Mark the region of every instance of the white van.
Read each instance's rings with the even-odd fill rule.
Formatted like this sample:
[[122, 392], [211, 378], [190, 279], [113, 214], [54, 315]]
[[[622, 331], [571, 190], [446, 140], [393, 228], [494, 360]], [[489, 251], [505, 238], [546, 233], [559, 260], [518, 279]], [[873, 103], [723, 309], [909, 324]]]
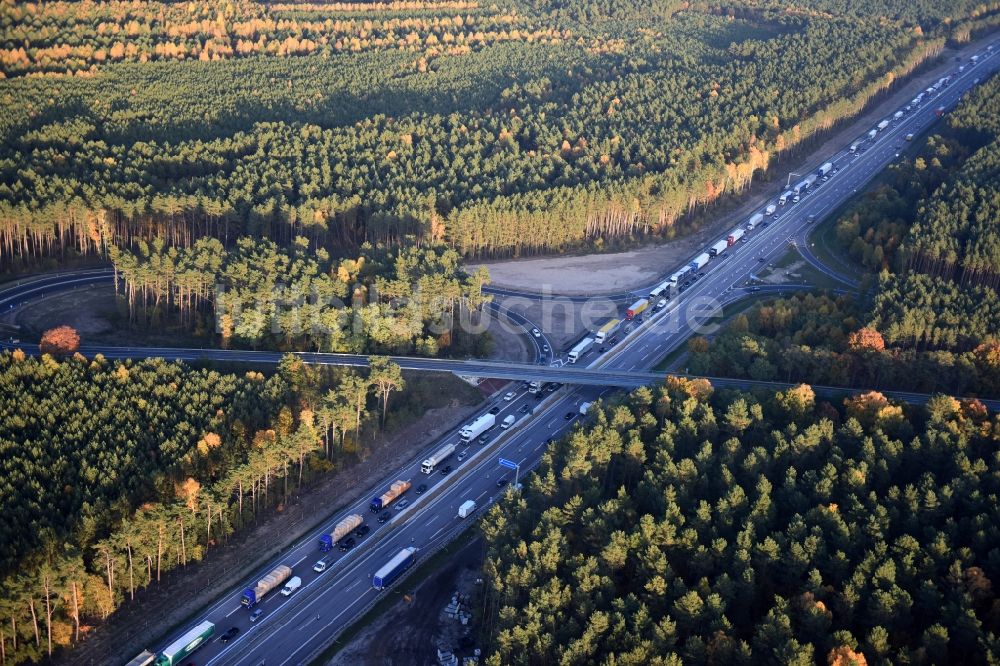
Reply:
[[288, 581], [281, 591], [281, 594], [286, 597], [289, 596], [301, 586], [302, 582], [300, 577], [296, 576]]
[[503, 421], [501, 425], [501, 429], [506, 429], [510, 427], [515, 423], [516, 419], [515, 415], [508, 415]]

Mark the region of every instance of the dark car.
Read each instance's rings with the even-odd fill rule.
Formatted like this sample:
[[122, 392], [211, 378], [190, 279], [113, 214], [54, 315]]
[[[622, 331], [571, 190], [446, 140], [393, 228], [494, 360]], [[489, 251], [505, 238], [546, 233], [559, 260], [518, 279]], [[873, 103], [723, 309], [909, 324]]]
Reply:
[[339, 545], [339, 549], [343, 552], [348, 550], [354, 547], [356, 542], [353, 538], [348, 538], [341, 541]]
[[604, 353], [606, 352], [608, 348], [605, 346], [603, 346], [599, 348], [599, 353], [603, 354]]
[[478, 439], [478, 441], [482, 444], [484, 444], [488, 442], [491, 436], [487, 433], [483, 433], [485, 434], [480, 435]]
[[554, 383], [550, 384], [547, 390], [550, 392], [553, 392], [559, 389], [563, 386], [561, 383]]
[[377, 519], [380, 524], [386, 523], [391, 517], [391, 513], [387, 511], [380, 514]]
[[498, 480], [497, 479], [496, 485], [498, 488], [502, 488], [508, 484], [509, 480], [505, 477]]
[[446, 475], [450, 473], [452, 470], [452, 466], [448, 465], [446, 466], [440, 470], [441, 475]]
[[232, 627], [220, 636], [220, 642], [227, 643], [234, 638], [240, 633], [240, 629], [237, 627]]
[[500, 406], [495, 406], [489, 410], [489, 413], [494, 415], [498, 414], [501, 410]]
[[421, 484], [416, 488], [415, 493], [419, 495], [423, 493], [427, 490], [427, 485], [425, 484]]
[[763, 228], [766, 228], [769, 224], [769, 222], [767, 221], [763, 221], [760, 226]]
[[762, 263], [766, 261], [765, 257], [759, 257], [758, 260], [758, 262]]
[[572, 411], [569, 412], [568, 411], [564, 417], [564, 420], [569, 421], [576, 417], [577, 413]]
[[530, 407], [526, 404], [520, 407], [519, 411], [522, 413], [527, 413], [530, 409]]
[[366, 525], [362, 525], [355, 531], [355, 536], [358, 538], [362, 538], [366, 536], [370, 531], [370, 527]]

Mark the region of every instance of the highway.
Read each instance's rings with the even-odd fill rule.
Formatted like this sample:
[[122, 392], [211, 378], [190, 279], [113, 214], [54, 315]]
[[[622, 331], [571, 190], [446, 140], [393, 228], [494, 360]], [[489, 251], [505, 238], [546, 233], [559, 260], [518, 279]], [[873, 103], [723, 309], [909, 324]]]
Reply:
[[[243, 585], [227, 591], [203, 613], [167, 636], [171, 640], [204, 618], [216, 623], [218, 635], [235, 626], [241, 633], [227, 645], [216, 639], [195, 653], [199, 664], [257, 664], [278, 665], [308, 663], [382, 595], [371, 587], [369, 576], [403, 547], [418, 547], [418, 559], [427, 556], [469, 522], [457, 517], [457, 508], [465, 499], [475, 499], [481, 511], [503, 492], [497, 480], [511, 480], [512, 473], [498, 466], [499, 456], [518, 463], [522, 473], [535, 467], [549, 439], [562, 435], [577, 424], [580, 404], [598, 398], [607, 388], [581, 385], [544, 393], [542, 401], [518, 387], [511, 401], [495, 396], [483, 409], [497, 409], [497, 420], [513, 414], [519, 421], [509, 430], [494, 429], [487, 444], [470, 443], [445, 464], [456, 468], [449, 474], [423, 475], [418, 469], [421, 458], [444, 443], [459, 440], [454, 430], [427, 447], [423, 456], [373, 482], [369, 496], [381, 494], [394, 479], [410, 479], [415, 487], [425, 483], [429, 489], [419, 495], [413, 488], [404, 496], [410, 503], [403, 511], [389, 510], [390, 521], [380, 525], [367, 508], [368, 500], [346, 507], [324, 525], [326, 531], [347, 514], [362, 513], [373, 530], [352, 550], [330, 553], [327, 571], [315, 574], [311, 565], [321, 557], [316, 544], [321, 531], [309, 535], [258, 570], [246, 573]], [[894, 158], [902, 135], [922, 132], [933, 120], [933, 108], [943, 105], [951, 109], [972, 80], [995, 70], [997, 58], [988, 56], [890, 128], [879, 134], [863, 153], [854, 157], [843, 151], [832, 158], [839, 170], [797, 204], [786, 204], [777, 218], [748, 234], [746, 239], [704, 267], [702, 276], [659, 312], [649, 313], [605, 353], [589, 352], [573, 370], [582, 381], [582, 370], [608, 370], [605, 379], [622, 372], [639, 376], [711, 319], [719, 304], [746, 294], [745, 284], [759, 267], [783, 255], [791, 242], [802, 244], [806, 227], [846, 201]], [[287, 598], [274, 591], [261, 602], [262, 615], [254, 624], [239, 603], [240, 591], [279, 564], [288, 564], [303, 581], [303, 587]], [[523, 378], [531, 366], [510, 366]], [[719, 387], [733, 380], [711, 380]], [[546, 368], [565, 373], [566, 368]]]

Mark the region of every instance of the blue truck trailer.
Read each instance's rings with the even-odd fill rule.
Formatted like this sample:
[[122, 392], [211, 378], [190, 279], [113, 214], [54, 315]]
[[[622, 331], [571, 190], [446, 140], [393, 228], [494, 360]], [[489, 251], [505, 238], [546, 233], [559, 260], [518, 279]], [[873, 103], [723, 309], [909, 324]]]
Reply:
[[372, 579], [373, 587], [377, 590], [381, 590], [390, 585], [405, 571], [411, 566], [415, 560], [416, 547], [408, 547], [403, 549], [385, 565], [375, 573]]

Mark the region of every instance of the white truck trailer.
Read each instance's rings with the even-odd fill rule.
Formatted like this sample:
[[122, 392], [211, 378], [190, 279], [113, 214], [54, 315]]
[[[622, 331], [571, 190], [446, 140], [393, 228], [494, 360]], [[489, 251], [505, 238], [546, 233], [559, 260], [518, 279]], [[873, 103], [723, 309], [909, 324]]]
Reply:
[[456, 448], [456, 444], [452, 443], [443, 446], [421, 463], [421, 472], [425, 474], [432, 474], [436, 466], [453, 454]]
[[488, 413], [480, 416], [474, 421], [463, 428], [460, 432], [460, 436], [463, 441], [467, 442], [471, 441], [495, 425], [496, 420], [494, 415]]
[[708, 252], [711, 257], [716, 257], [728, 248], [728, 240], [725, 238], [718, 241], [710, 247]]
[[591, 337], [587, 337], [578, 343], [569, 351], [568, 358], [569, 362], [574, 363], [593, 346], [595, 339]]

